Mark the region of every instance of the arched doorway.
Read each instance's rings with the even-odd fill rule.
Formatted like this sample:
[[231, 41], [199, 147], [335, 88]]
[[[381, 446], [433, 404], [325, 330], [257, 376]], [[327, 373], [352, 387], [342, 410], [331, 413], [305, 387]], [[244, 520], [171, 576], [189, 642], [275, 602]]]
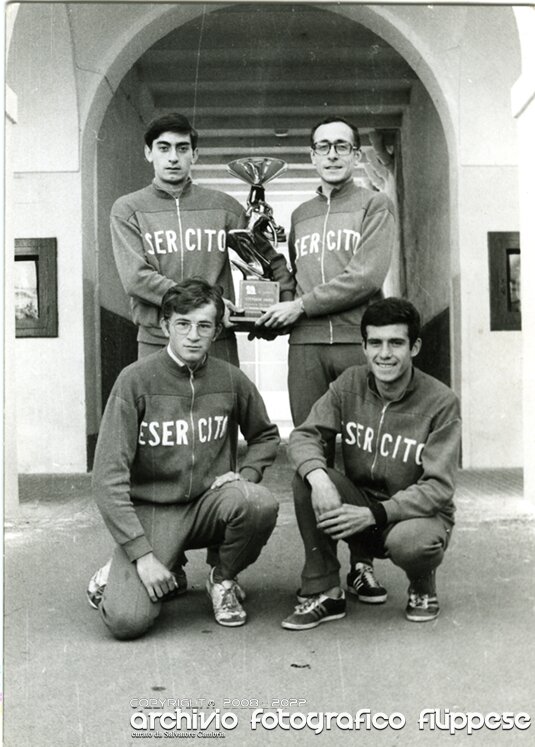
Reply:
[[[422, 81], [394, 48], [370, 30], [368, 13], [352, 7], [350, 22], [339, 13], [306, 6], [237, 6], [214, 10], [183, 21], [174, 14], [175, 29], [164, 34], [130, 65], [100, 121], [94, 157], [94, 246], [98, 247], [97, 261], [93, 266], [93, 301], [97, 297], [93, 353], [96, 359], [109, 341], [113, 356], [102, 355], [102, 377], [92, 396], [96, 413], [117, 372], [133, 353], [133, 331], [128, 329], [128, 308], [114, 267], [107, 225], [110, 206], [117, 196], [145, 185], [152, 177], [141, 155], [144, 122], [168, 108], [184, 110], [201, 130], [201, 157], [195, 180], [235, 193], [239, 200], [245, 198], [244, 186], [227, 181], [223, 164], [237, 155], [254, 150], [281, 154], [290, 164], [289, 173], [268, 192], [279, 221], [288, 223], [292, 207], [312, 194], [316, 184], [307, 156], [307, 134], [310, 126], [328, 111], [352, 118], [361, 129], [366, 148], [372, 157], [370, 133], [378, 133], [386, 150], [395, 153], [398, 195], [400, 199], [401, 251], [394, 285], [399, 288], [409, 278], [405, 292], [422, 310], [432, 355], [422, 364], [445, 381], [451, 381], [449, 330], [451, 299], [451, 257], [450, 174], [447, 141], [437, 109]], [[248, 372], [254, 376], [260, 369], [253, 359]], [[362, 171], [359, 177], [369, 183], [370, 172]], [[113, 339], [125, 340], [122, 353]], [[389, 25], [379, 15], [376, 25]]]

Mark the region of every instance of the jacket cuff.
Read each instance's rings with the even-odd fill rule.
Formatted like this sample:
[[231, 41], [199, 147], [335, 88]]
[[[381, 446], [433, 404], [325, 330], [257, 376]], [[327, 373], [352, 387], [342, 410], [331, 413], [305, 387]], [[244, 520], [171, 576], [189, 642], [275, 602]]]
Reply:
[[152, 552], [152, 548], [145, 535], [141, 535], [128, 541], [122, 545], [122, 547], [130, 561], [133, 562], [144, 555]]
[[384, 507], [381, 502], [372, 501], [369, 507], [373, 515], [375, 522], [376, 526], [381, 529], [385, 528], [388, 523], [388, 519], [386, 511]]
[[249, 466], [245, 466], [239, 470], [239, 474], [243, 479], [253, 483], [260, 483], [262, 475], [254, 468]]
[[387, 523], [393, 523], [402, 520], [400, 508], [398, 503], [391, 499], [389, 499], [379, 504], [385, 513]]
[[290, 290], [282, 290], [280, 293], [280, 302], [284, 302], [293, 301], [294, 299], [294, 295], [292, 291]]
[[298, 472], [302, 479], [304, 480], [309, 473], [317, 469], [326, 470], [326, 465], [325, 460], [318, 458], [308, 460], [299, 466]]

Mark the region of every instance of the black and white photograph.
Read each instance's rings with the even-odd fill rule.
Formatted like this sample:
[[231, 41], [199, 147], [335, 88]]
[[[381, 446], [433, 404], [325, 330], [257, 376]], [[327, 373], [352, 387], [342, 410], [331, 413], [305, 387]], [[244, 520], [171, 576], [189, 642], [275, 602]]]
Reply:
[[535, 299], [535, 7], [527, 4], [306, 2], [22, 2], [5, 4], [4, 248], [4, 535], [2, 739], [6, 747], [129, 747], [143, 740], [224, 741], [230, 747], [361, 743], [368, 746], [533, 745], [535, 734]]

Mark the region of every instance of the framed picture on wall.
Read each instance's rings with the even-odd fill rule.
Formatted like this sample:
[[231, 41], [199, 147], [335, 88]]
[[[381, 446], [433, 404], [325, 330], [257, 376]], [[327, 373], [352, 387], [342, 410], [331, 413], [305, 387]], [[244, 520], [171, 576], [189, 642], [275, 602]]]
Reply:
[[15, 239], [15, 317], [17, 337], [58, 337], [57, 282], [57, 242], [55, 238], [32, 238], [30, 239]]
[[507, 330], [521, 330], [521, 292], [520, 265], [521, 261], [519, 232], [488, 232], [490, 295], [490, 331]]

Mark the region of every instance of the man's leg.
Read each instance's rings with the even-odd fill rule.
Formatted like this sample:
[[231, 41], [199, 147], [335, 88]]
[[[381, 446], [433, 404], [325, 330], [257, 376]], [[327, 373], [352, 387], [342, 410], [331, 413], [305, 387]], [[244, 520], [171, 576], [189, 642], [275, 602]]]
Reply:
[[[301, 591], [304, 596], [319, 593], [332, 586], [337, 586], [340, 582], [339, 571], [340, 567], [336, 552], [336, 542], [318, 528], [310, 497], [311, 491], [307, 483], [296, 475], [293, 486], [295, 507], [297, 520], [305, 548], [305, 565], [303, 570]], [[370, 562], [374, 556], [382, 552], [382, 537], [373, 527], [346, 540], [352, 552], [361, 562]], [[369, 506], [370, 502], [365, 493], [353, 484], [347, 477], [336, 470], [328, 468], [327, 473], [339, 492], [344, 503], [360, 506]]]
[[[366, 360], [360, 344], [300, 344], [289, 346], [288, 371], [288, 388], [291, 413], [294, 426], [299, 426], [305, 421], [313, 405], [328, 389], [330, 384], [349, 366], [365, 364]], [[331, 468], [334, 464], [335, 446], [334, 440], [326, 446], [327, 463]]]
[[216, 490], [207, 491], [192, 507], [193, 517], [187, 547], [191, 549], [219, 544], [219, 554], [208, 578], [207, 589], [212, 601], [216, 621], [225, 626], [237, 626], [246, 623], [246, 614], [241, 606], [239, 590], [234, 579], [237, 574], [255, 561], [269, 538], [276, 524], [278, 505], [267, 489], [262, 486], [245, 481], [237, 480], [226, 484]]
[[[138, 575], [135, 562], [131, 562], [122, 548], [117, 546], [113, 555], [108, 579], [104, 591], [102, 601], [99, 607], [103, 620], [114, 636], [119, 639], [132, 639], [143, 635], [152, 625], [160, 612], [161, 602], [153, 603]], [[136, 512], [155, 555], [167, 568], [172, 569], [177, 560], [181, 556], [186, 542], [189, 527], [186, 505], [157, 506], [153, 504], [136, 504]]]
[[439, 613], [439, 608], [435, 583], [435, 570], [441, 564], [451, 536], [452, 527], [439, 516], [425, 518], [417, 518], [399, 522], [386, 530], [384, 540], [388, 555], [394, 563], [405, 571], [409, 580], [409, 599], [406, 611], [407, 619], [416, 622], [424, 622], [436, 618]]

